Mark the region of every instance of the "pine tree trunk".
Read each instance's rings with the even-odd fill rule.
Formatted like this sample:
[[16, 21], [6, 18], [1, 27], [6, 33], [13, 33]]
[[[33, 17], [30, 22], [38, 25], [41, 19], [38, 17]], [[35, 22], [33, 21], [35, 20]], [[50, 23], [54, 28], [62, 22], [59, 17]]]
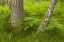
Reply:
[[23, 2], [23, 0], [10, 0], [9, 3], [10, 12], [9, 23], [11, 23], [12, 26], [15, 26], [19, 19], [23, 17], [24, 15]]
[[43, 31], [48, 24], [48, 22], [51, 17], [56, 4], [57, 4], [57, 1], [59, 0], [51, 0], [50, 4], [49, 5], [47, 11], [46, 9], [46, 13], [43, 20], [42, 21], [42, 22], [39, 27], [38, 30], [38, 32], [43, 32]]

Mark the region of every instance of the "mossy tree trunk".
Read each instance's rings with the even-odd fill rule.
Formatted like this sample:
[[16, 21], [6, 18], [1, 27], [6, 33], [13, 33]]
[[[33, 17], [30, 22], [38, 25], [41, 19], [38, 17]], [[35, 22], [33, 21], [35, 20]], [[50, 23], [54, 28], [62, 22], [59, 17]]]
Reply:
[[56, 4], [57, 4], [58, 0], [51, 0], [50, 4], [49, 5], [47, 11], [46, 9], [46, 13], [43, 20], [42, 21], [42, 22], [39, 27], [38, 30], [38, 32], [43, 32], [43, 31], [48, 24], [48, 22], [51, 17]]

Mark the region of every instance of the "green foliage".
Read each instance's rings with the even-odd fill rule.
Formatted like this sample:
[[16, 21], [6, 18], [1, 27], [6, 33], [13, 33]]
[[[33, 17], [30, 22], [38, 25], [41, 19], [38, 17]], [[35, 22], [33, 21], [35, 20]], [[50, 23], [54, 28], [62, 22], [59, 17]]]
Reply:
[[3, 28], [5, 23], [6, 23], [6, 17], [7, 19], [9, 15], [9, 11], [7, 6], [2, 7], [4, 6], [0, 6], [0, 29], [2, 29]]
[[[18, 30], [20, 31], [24, 31], [23, 30], [27, 32], [31, 32], [34, 31], [32, 32], [37, 31], [37, 27], [38, 28], [40, 23], [42, 20], [43, 19], [34, 18], [26, 17], [24, 18], [19, 20], [17, 24], [15, 25], [18, 26]], [[37, 23], [38, 23], [38, 24], [37, 25]]]
[[6, 6], [6, 1], [8, 0], [0, 0], [0, 5], [4, 6], [5, 4]]
[[46, 10], [49, 3], [49, 1], [36, 2], [38, 1], [36, 0], [31, 0], [29, 1], [25, 0], [24, 4], [24, 8], [25, 14], [26, 17], [22, 19], [20, 19], [16, 25], [17, 26], [18, 26], [17, 30], [13, 30], [13, 27], [9, 24], [8, 23], [9, 13], [10, 13], [7, 5], [3, 6], [0, 6], [0, 42], [64, 42], [64, 28], [63, 30], [64, 26], [64, 7], [61, 6], [64, 6], [59, 3], [61, 2], [58, 2], [56, 7], [55, 8], [51, 19], [50, 19], [48, 27], [47, 27], [43, 33], [35, 33], [37, 32], [37, 28], [38, 28], [41, 22]]
[[[44, 1], [46, 2], [40, 2], [42, 3], [36, 2], [34, 4], [30, 2], [26, 2], [24, 7], [25, 13], [26, 16], [31, 17], [42, 18], [44, 15], [46, 10], [49, 3], [50, 2]], [[30, 4], [29, 5], [29, 3], [30, 3]], [[43, 5], [42, 6], [42, 4], [43, 4]]]

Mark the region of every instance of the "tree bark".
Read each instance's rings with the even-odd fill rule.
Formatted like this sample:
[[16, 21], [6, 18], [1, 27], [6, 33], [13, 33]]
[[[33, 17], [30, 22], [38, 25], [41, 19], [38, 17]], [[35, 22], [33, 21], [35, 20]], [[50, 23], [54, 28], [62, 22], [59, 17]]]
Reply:
[[9, 0], [9, 4], [10, 12], [9, 23], [11, 23], [12, 26], [15, 26], [19, 19], [22, 18], [23, 18], [24, 14], [23, 4], [23, 0]]
[[49, 5], [47, 11], [46, 9], [46, 13], [43, 20], [42, 21], [42, 22], [39, 27], [38, 30], [38, 32], [43, 32], [43, 31], [48, 24], [48, 22], [51, 17], [56, 4], [58, 1], [59, 0], [51, 0], [50, 4]]

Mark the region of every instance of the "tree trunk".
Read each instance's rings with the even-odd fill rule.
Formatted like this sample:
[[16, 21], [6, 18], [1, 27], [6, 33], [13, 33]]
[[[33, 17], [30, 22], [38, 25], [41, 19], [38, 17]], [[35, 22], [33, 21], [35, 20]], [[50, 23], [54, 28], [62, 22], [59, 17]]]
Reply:
[[23, 0], [9, 0], [9, 4], [10, 12], [9, 23], [12, 23], [10, 24], [14, 27], [20, 18], [23, 18], [24, 14], [23, 4]]
[[38, 32], [43, 32], [44, 28], [48, 25], [48, 22], [51, 17], [55, 6], [58, 0], [51, 0], [50, 4], [49, 5], [47, 11], [46, 9], [46, 13], [43, 20], [42, 21], [42, 22], [39, 27], [38, 30]]

